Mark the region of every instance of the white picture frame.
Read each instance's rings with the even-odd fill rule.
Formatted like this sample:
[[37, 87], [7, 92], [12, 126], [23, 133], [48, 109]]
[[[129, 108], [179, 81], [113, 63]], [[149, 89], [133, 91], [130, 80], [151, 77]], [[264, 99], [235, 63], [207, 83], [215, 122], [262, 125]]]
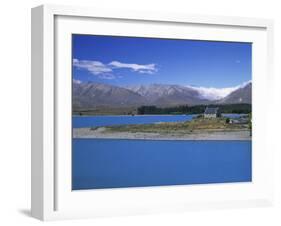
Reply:
[[[197, 209], [247, 207], [271, 205], [273, 201], [272, 162], [273, 150], [269, 147], [268, 132], [266, 121], [269, 114], [262, 106], [270, 104], [264, 100], [272, 94], [273, 76], [273, 24], [271, 20], [261, 19], [230, 17], [189, 15], [164, 13], [105, 10], [66, 6], [44, 5], [32, 9], [32, 187], [31, 213], [33, 217], [43, 220], [138, 214], [171, 211], [181, 211]], [[241, 183], [153, 187], [78, 191], [72, 192], [70, 188], [71, 180], [71, 153], [69, 143], [71, 136], [71, 129], [67, 115], [71, 115], [70, 101], [71, 76], [55, 76], [59, 74], [69, 74], [71, 70], [70, 45], [69, 38], [72, 33], [94, 33], [89, 27], [95, 27], [95, 34], [106, 34], [163, 37], [178, 37], [196, 39], [242, 41], [252, 41], [256, 47], [253, 52], [253, 150], [255, 154], [253, 161], [253, 183]], [[62, 129], [68, 128], [67, 133], [62, 135]], [[189, 32], [181, 33], [186, 27]], [[116, 22], [121, 29], [116, 30]]]

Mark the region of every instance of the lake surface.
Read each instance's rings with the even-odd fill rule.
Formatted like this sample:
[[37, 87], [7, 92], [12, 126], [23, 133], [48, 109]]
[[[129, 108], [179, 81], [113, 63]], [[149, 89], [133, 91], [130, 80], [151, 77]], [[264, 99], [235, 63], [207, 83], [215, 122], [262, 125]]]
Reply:
[[113, 188], [124, 187], [154, 186], [167, 185], [197, 184], [210, 183], [235, 182], [242, 182], [251, 181], [251, 142], [247, 141], [151, 141], [129, 140], [112, 140], [90, 139], [74, 139], [73, 144], [73, 189]]
[[[252, 145], [251, 141], [169, 141], [135, 140], [99, 139], [73, 139], [72, 162], [72, 186], [73, 190], [86, 189], [117, 188], [128, 187], [134, 187], [195, 184], [237, 182], [248, 182], [252, 180]], [[91, 116], [73, 117], [73, 126], [78, 128], [80, 127], [101, 126], [117, 124], [125, 124], [148, 123], [191, 120], [193, 115], [157, 116], [152, 116]], [[237, 117], [240, 115], [232, 115], [232, 117]]]
[[[164, 122], [173, 122], [188, 121], [192, 120], [192, 118], [198, 116], [196, 115], [139, 115], [133, 116], [129, 115], [115, 116], [105, 116], [101, 115], [103, 116], [74, 116], [72, 122], [73, 120], [73, 128], [79, 128], [97, 126], [107, 126], [111, 125], [130, 124], [146, 124]], [[239, 114], [223, 114], [223, 116], [231, 118], [236, 118], [242, 116]]]

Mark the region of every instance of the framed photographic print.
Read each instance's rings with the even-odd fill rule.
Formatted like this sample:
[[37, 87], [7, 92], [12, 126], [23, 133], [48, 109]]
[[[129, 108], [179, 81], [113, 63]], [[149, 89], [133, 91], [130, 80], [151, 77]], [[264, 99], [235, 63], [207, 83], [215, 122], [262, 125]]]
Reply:
[[269, 146], [267, 124], [270, 89], [272, 82], [272, 21], [261, 19], [184, 15], [110, 11], [60, 6], [45, 5], [32, 9], [32, 215], [42, 220], [136, 214], [197, 209], [259, 206], [270, 205], [272, 201], [272, 151]]

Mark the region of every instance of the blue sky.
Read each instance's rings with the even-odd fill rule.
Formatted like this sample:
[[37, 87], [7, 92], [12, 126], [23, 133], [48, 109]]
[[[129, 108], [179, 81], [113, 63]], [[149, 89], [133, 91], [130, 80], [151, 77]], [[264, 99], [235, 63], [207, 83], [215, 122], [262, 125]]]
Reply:
[[251, 68], [252, 56], [251, 58], [252, 47], [250, 43], [218, 42], [210, 41], [180, 40], [145, 38], [122, 37], [85, 35], [73, 35], [73, 78], [83, 82], [88, 81], [92, 81], [122, 86], [130, 85], [149, 84], [155, 83], [168, 84], [190, 85], [195, 86], [222, 88], [236, 86], [245, 82], [251, 80]]

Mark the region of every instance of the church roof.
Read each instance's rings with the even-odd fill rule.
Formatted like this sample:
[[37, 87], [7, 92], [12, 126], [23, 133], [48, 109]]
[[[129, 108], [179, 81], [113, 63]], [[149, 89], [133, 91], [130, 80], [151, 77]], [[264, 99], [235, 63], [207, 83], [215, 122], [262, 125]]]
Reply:
[[216, 107], [207, 107], [205, 110], [204, 114], [217, 114], [218, 113], [218, 109], [220, 108]]

